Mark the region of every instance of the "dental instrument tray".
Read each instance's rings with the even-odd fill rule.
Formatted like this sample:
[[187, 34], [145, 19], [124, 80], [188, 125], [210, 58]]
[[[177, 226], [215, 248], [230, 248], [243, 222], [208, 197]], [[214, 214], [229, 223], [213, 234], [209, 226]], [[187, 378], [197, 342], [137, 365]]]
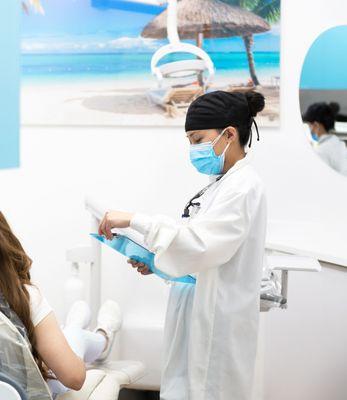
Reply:
[[107, 238], [102, 235], [91, 233], [90, 235], [104, 244], [110, 247], [130, 259], [143, 263], [148, 266], [151, 272], [152, 272], [161, 278], [167, 281], [195, 284], [196, 280], [193, 276], [189, 275], [177, 278], [172, 277], [162, 272], [156, 268], [154, 262], [155, 254], [151, 252], [128, 237], [124, 235], [117, 234], [113, 234], [114, 236], [112, 240], [108, 240]]

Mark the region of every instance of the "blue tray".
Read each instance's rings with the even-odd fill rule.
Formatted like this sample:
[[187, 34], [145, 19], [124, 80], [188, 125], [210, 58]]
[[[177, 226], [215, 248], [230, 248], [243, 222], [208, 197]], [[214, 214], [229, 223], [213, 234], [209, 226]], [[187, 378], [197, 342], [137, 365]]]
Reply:
[[107, 240], [104, 236], [92, 233], [90, 235], [94, 238], [105, 244], [130, 259], [146, 264], [152, 272], [161, 278], [167, 280], [177, 282], [195, 284], [196, 280], [193, 276], [189, 275], [177, 278], [172, 277], [162, 272], [155, 267], [154, 260], [155, 255], [151, 252], [135, 242], [126, 236], [116, 234], [112, 240]]

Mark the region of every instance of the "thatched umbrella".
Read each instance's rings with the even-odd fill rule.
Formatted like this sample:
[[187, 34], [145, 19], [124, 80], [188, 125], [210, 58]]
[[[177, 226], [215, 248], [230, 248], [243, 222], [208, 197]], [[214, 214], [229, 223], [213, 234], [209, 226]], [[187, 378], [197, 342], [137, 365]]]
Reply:
[[[177, 26], [179, 35], [181, 39], [196, 39], [201, 46], [202, 41], [202, 37], [209, 38], [217, 38], [239, 36], [243, 38], [246, 49], [251, 77], [255, 85], [259, 84], [255, 69], [255, 65], [252, 51], [253, 37], [251, 35], [268, 31], [272, 28], [264, 19], [245, 9], [227, 4], [219, 0], [180, 0], [177, 6]], [[167, 10], [165, 10], [153, 19], [142, 31], [142, 37], [147, 38], [163, 39], [167, 37]]]

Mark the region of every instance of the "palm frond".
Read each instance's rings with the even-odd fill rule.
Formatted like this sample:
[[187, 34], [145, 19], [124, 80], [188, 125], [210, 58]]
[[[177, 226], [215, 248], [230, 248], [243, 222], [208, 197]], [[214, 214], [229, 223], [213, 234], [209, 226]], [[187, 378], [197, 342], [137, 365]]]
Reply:
[[254, 12], [254, 8], [255, 9], [266, 0], [240, 0], [240, 7], [245, 8], [250, 11]]
[[29, 15], [29, 9], [27, 4], [23, 2], [22, 3], [22, 8], [25, 14]]
[[280, 18], [281, 4], [281, 0], [272, 0], [268, 1], [264, 1], [260, 2], [259, 3], [252, 11], [256, 14], [260, 16], [269, 22], [277, 22]]
[[280, 17], [281, 4], [281, 0], [222, 0], [222, 1], [231, 5], [240, 7], [248, 10], [254, 13], [269, 22], [272, 23], [279, 21]]
[[259, 2], [263, 0], [221, 0], [224, 2], [230, 5], [239, 7], [244, 8], [251, 11], [257, 6], [258, 6]]
[[30, 0], [26, 1], [22, 1], [22, 6], [23, 10], [27, 13], [29, 12], [29, 6], [37, 13], [44, 15], [44, 9], [41, 4], [40, 0]]

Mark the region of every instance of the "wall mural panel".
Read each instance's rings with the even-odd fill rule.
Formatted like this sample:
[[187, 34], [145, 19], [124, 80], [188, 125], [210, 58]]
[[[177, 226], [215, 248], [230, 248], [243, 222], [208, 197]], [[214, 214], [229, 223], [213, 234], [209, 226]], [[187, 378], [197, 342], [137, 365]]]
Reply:
[[159, 0], [41, 0], [43, 12], [23, 17], [22, 54], [22, 66], [23, 82], [22, 90], [23, 110], [22, 120], [24, 124], [57, 125], [183, 125], [185, 111], [192, 100], [205, 91], [219, 89], [230, 90], [251, 88], [256, 86], [265, 93], [268, 101], [266, 108], [259, 118], [260, 126], [279, 126], [280, 50], [280, 0], [178, 0], [163, 1]]

